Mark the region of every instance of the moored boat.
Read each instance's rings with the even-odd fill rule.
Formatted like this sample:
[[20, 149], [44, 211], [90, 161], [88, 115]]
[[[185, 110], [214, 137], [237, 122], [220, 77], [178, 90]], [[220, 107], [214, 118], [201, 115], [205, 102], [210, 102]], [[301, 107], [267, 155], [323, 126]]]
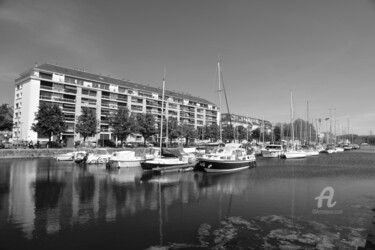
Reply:
[[150, 160], [154, 158], [154, 154], [147, 154], [144, 156], [136, 156], [136, 155], [135, 151], [132, 151], [128, 150], [126, 151], [120, 151], [112, 153], [112, 154], [107, 165], [107, 167], [121, 168], [140, 167], [141, 166], [141, 162], [146, 160], [148, 159]]
[[284, 153], [281, 157], [281, 158], [288, 159], [305, 158], [306, 158], [307, 155], [306, 152], [305, 152], [301, 150], [291, 150], [284, 152]]
[[178, 148], [162, 148], [161, 156], [149, 160], [145, 160], [140, 163], [143, 170], [148, 171], [161, 171], [159, 172], [168, 171], [183, 171], [187, 169], [191, 169], [195, 167], [196, 163], [196, 158], [194, 154], [188, 154], [184, 153], [182, 149]]
[[302, 151], [306, 153], [306, 156], [317, 156], [319, 155], [319, 151], [315, 148], [314, 147], [304, 146], [306, 147], [302, 147]]
[[224, 148], [219, 149], [215, 152], [203, 155], [202, 157], [198, 158], [199, 166], [202, 167], [205, 172], [228, 172], [237, 171], [256, 166], [256, 159], [254, 153], [250, 152], [243, 148], [241, 144], [235, 143], [226, 144]]
[[262, 156], [265, 158], [279, 158], [284, 151], [283, 146], [279, 144], [272, 144], [268, 145], [263, 149], [261, 151]]
[[86, 154], [86, 151], [76, 151], [72, 152], [68, 152], [70, 153], [56, 155], [55, 157], [57, 161], [73, 161], [75, 159], [76, 155], [81, 154]]
[[93, 151], [88, 154], [87, 158], [86, 163], [91, 164], [106, 163], [110, 160], [109, 159], [111, 156], [107, 150], [103, 148], [95, 148], [97, 149], [93, 149]]

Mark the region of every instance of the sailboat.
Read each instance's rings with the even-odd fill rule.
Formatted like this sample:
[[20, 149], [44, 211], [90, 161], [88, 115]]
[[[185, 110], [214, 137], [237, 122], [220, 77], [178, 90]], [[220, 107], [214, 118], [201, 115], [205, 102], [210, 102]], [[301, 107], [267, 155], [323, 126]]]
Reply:
[[[202, 167], [205, 172], [231, 172], [241, 170], [252, 167], [256, 167], [256, 159], [254, 153], [244, 148], [243, 148], [242, 144], [236, 143], [229, 143], [231, 144], [226, 144], [224, 148], [219, 148], [214, 152], [202, 155], [198, 160], [199, 162], [199, 166]], [[221, 72], [220, 61], [218, 61], [219, 87], [219, 101], [220, 99], [221, 77]], [[221, 123], [220, 121], [220, 140], [221, 138]], [[224, 93], [225, 93], [225, 89], [223, 84]], [[229, 107], [228, 112], [229, 114]], [[221, 110], [221, 104], [220, 107]]]
[[141, 166], [143, 170], [152, 171], [162, 172], [173, 171], [182, 171], [193, 170], [196, 164], [196, 160], [194, 154], [188, 154], [184, 153], [182, 149], [178, 148], [174, 149], [168, 149], [162, 148], [163, 124], [164, 101], [165, 97], [164, 98], [165, 88], [165, 73], [163, 78], [162, 95], [162, 105], [161, 114], [160, 137], [160, 156], [153, 159], [147, 160], [141, 162]]
[[280, 157], [287, 159], [298, 158], [304, 158], [306, 157], [306, 153], [304, 151], [298, 150], [295, 149], [294, 136], [294, 126], [293, 107], [293, 98], [292, 91], [290, 92], [291, 98], [291, 124], [292, 142], [292, 149], [289, 149], [288, 147], [287, 151]]

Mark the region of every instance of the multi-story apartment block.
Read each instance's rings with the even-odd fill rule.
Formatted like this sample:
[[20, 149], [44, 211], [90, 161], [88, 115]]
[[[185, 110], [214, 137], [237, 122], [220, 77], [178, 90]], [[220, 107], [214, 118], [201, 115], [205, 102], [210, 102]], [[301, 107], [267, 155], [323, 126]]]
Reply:
[[254, 130], [258, 128], [262, 128], [264, 126], [265, 131], [270, 131], [272, 130], [272, 126], [271, 122], [264, 120], [261, 119], [244, 116], [234, 114], [222, 113], [221, 116], [222, 125], [225, 126], [230, 124], [231, 123], [233, 127], [240, 126], [240, 125], [248, 129], [250, 130], [248, 131]]
[[[35, 120], [35, 114], [38, 110], [38, 106], [43, 102], [53, 103], [59, 105], [68, 124], [68, 129], [62, 135], [62, 139], [66, 141], [80, 140], [80, 135], [74, 132], [74, 124], [81, 112], [81, 107], [90, 107], [95, 111], [100, 123], [100, 133], [97, 138], [112, 138], [107, 118], [108, 113], [122, 107], [126, 107], [133, 113], [149, 113], [153, 114], [157, 122], [161, 122], [162, 100], [162, 88], [154, 87], [86, 72], [82, 70], [72, 69], [50, 64], [37, 65], [23, 73], [15, 81], [14, 121], [15, 125], [13, 136], [14, 140], [33, 141], [47, 139], [30, 129]], [[165, 90], [165, 115], [176, 117], [180, 123], [186, 123], [195, 127], [217, 123], [220, 114], [217, 106], [213, 103], [204, 99], [181, 93]]]

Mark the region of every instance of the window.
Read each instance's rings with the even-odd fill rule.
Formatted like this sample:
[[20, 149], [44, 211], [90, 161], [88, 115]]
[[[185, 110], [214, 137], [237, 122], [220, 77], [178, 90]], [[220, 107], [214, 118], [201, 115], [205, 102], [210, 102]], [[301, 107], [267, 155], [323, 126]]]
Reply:
[[96, 97], [97, 93], [97, 91], [86, 89], [82, 89], [82, 95], [88, 95], [94, 97]]
[[95, 99], [83, 98], [82, 97], [81, 102], [82, 104], [91, 105], [96, 105], [96, 101]]
[[40, 72], [39, 75], [40, 78], [48, 79], [52, 80], [52, 74], [48, 73]]
[[135, 105], [131, 105], [132, 112], [133, 111], [142, 111], [143, 109], [143, 107], [141, 106]]
[[72, 77], [66, 76], [65, 77], [65, 82], [73, 84], [76, 84], [76, 79]]

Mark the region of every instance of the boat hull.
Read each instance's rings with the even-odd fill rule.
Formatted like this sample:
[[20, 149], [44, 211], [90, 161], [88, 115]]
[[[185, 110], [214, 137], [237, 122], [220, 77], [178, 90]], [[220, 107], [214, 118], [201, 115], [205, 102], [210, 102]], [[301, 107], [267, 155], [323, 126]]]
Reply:
[[262, 150], [261, 153], [264, 158], [279, 158], [282, 153], [282, 151], [274, 151]]
[[110, 160], [108, 164], [110, 167], [117, 168], [128, 168], [139, 167], [141, 166], [141, 162], [140, 160], [128, 161], [114, 161]]
[[196, 162], [192, 162], [172, 161], [171, 162], [160, 160], [152, 160], [148, 161], [144, 161], [140, 163], [141, 166], [143, 170], [148, 171], [161, 171], [159, 172], [166, 171], [182, 171], [189, 168], [194, 168], [196, 164]]
[[230, 172], [237, 171], [257, 166], [255, 160], [241, 161], [223, 161], [211, 160], [201, 159], [199, 164], [202, 169], [206, 172], [210, 173], [225, 172]]
[[304, 152], [285, 152], [282, 156], [282, 158], [287, 159], [291, 159], [306, 158], [306, 153]]
[[318, 156], [319, 155], [319, 151], [306, 151], [305, 154], [306, 152], [306, 156]]

